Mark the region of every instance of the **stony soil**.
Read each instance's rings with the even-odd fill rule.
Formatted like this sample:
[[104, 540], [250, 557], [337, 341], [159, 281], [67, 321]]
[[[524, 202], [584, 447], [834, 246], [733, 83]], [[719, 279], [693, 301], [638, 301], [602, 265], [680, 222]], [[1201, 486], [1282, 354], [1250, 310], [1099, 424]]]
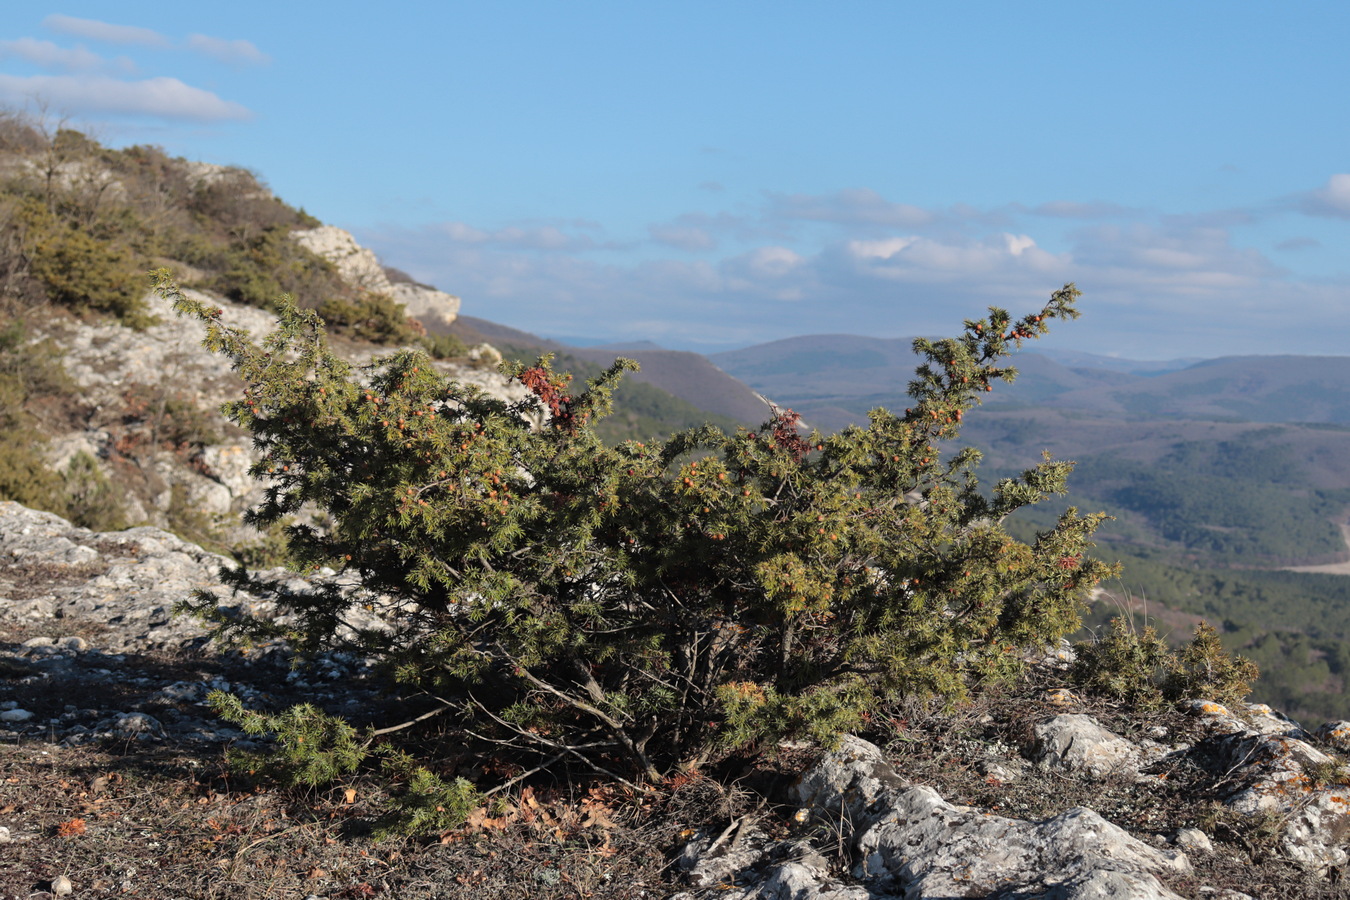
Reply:
[[[712, 898], [753, 884], [787, 860], [810, 859], [844, 884], [861, 884], [848, 823], [801, 813], [788, 790], [820, 753], [819, 747], [776, 748], [717, 760], [702, 772], [680, 774], [642, 796], [565, 769], [540, 774], [498, 795], [460, 830], [416, 839], [374, 841], [386, 787], [376, 773], [362, 772], [322, 790], [284, 790], [232, 773], [225, 756], [249, 738], [214, 717], [204, 702], [209, 689], [227, 687], [261, 707], [311, 701], [366, 723], [405, 719], [399, 698], [382, 693], [356, 660], [329, 659], [310, 669], [292, 670], [279, 648], [227, 653], [205, 643], [200, 626], [171, 615], [172, 602], [194, 588], [209, 587], [221, 559], [154, 528], [98, 535], [12, 504], [0, 504], [0, 900], [37, 900], [69, 885], [77, 898], [484, 898]], [[1197, 706], [1141, 713], [1064, 691], [1063, 672], [1052, 660], [1015, 686], [982, 692], [957, 709], [899, 701], [863, 735], [880, 746], [905, 782], [930, 785], [947, 800], [995, 815], [1038, 821], [1084, 805], [1154, 848], [1176, 849], [1184, 829], [1198, 829], [1203, 845], [1186, 849], [1192, 870], [1161, 877], [1167, 889], [1184, 898], [1348, 898], [1340, 867], [1301, 866], [1291, 861], [1281, 838], [1295, 811], [1245, 816], [1231, 805], [1255, 776], [1223, 755], [1232, 743]], [[1135, 766], [1103, 773], [1037, 764], [1039, 726], [1066, 713], [1086, 714], [1131, 744], [1156, 747]], [[721, 834], [763, 850], [720, 882], [695, 886], [686, 871]], [[484, 754], [459, 761], [487, 787], [522, 771], [521, 761]], [[221, 602], [265, 613], [261, 600], [222, 595]], [[1330, 764], [1317, 776], [1333, 782], [1346, 774]], [[1263, 713], [1269, 728], [1295, 727]], [[871, 897], [890, 896], [873, 883]]]

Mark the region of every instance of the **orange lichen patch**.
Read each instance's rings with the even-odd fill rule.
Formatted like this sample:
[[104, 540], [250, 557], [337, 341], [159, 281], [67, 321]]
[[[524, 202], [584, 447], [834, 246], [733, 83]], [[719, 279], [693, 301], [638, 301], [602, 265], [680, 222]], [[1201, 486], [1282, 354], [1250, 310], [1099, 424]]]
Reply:
[[1067, 706], [1079, 703], [1079, 698], [1070, 690], [1062, 688], [1046, 691], [1045, 700], [1050, 703], [1059, 706]]

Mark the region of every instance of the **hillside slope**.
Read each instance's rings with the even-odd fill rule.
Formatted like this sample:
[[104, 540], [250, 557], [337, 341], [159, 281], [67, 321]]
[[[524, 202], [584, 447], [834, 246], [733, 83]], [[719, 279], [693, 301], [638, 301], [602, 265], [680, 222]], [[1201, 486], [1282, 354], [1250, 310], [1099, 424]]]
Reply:
[[[280, 296], [287, 293], [322, 317], [336, 349], [356, 365], [403, 347], [422, 348], [450, 375], [514, 402], [527, 393], [494, 370], [500, 354], [479, 335], [469, 342], [455, 336], [460, 299], [387, 268], [349, 235], [278, 199], [251, 171], [176, 159], [153, 147], [108, 148], [74, 130], [45, 131], [41, 123], [0, 112], [0, 497], [53, 511], [93, 528], [154, 524], [219, 549], [246, 555], [273, 552], [276, 535], [258, 535], [239, 523], [239, 513], [260, 498], [263, 487], [248, 476], [253, 447], [217, 411], [223, 400], [237, 399], [240, 383], [200, 345], [201, 335], [181, 323], [147, 291], [146, 270], [167, 267], [181, 285], [222, 309], [222, 320], [260, 334], [271, 329]], [[616, 413], [601, 425], [607, 439], [643, 438], [713, 421], [733, 429], [737, 421], [699, 409], [651, 384], [633, 382], [616, 395]], [[724, 384], [714, 393], [719, 399], [734, 393]]]

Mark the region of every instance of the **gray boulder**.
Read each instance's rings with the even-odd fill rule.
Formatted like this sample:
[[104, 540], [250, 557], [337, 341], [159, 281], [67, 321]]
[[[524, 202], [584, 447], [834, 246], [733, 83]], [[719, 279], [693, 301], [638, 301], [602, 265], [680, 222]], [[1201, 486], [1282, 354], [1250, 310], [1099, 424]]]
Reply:
[[982, 897], [1021, 892], [1020, 896], [1164, 898], [1177, 897], [1159, 884], [1156, 874], [1189, 872], [1189, 863], [1183, 853], [1150, 847], [1088, 809], [1077, 808], [1042, 822], [1013, 819], [946, 802], [932, 787], [906, 785], [874, 745], [851, 737], [804, 776], [794, 789], [795, 799], [822, 820], [851, 823], [852, 841], [860, 860], [853, 873], [857, 878], [894, 890], [907, 900], [944, 897]]

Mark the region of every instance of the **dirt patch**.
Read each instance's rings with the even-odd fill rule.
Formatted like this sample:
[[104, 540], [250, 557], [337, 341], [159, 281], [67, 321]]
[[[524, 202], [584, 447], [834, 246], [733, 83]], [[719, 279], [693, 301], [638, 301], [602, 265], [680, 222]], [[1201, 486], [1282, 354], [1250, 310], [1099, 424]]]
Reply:
[[[1350, 575], [1350, 558], [1343, 562], [1320, 565], [1284, 567], [1286, 571], [1345, 575]], [[1338, 523], [1345, 543], [1350, 549], [1350, 524]]]

